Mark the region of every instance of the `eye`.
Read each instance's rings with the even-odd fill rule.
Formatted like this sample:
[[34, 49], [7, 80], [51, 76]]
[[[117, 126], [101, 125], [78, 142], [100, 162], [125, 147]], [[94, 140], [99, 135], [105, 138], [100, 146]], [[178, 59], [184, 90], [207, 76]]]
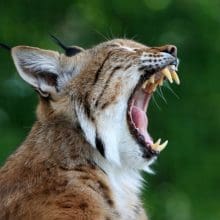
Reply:
[[117, 47], [121, 47], [120, 46], [119, 44], [110, 44], [109, 47], [115, 47], [113, 48]]

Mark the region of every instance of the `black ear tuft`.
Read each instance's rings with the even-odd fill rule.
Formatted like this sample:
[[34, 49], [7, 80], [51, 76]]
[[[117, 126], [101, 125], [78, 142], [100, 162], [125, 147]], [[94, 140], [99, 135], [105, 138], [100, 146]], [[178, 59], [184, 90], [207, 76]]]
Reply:
[[65, 55], [70, 57], [75, 55], [83, 51], [83, 49], [79, 47], [75, 46], [67, 46], [62, 43], [58, 38], [51, 34], [50, 35], [51, 37], [55, 42], [57, 44], [65, 51]]
[[58, 38], [51, 34], [49, 34], [50, 36], [55, 42], [57, 44], [63, 49], [66, 51], [67, 47], [67, 46], [64, 45]]
[[80, 47], [75, 46], [72, 46], [68, 47], [65, 51], [65, 55], [70, 57], [75, 55], [83, 51]]
[[0, 47], [9, 51], [11, 51], [11, 47], [5, 44], [1, 43], [0, 42]]

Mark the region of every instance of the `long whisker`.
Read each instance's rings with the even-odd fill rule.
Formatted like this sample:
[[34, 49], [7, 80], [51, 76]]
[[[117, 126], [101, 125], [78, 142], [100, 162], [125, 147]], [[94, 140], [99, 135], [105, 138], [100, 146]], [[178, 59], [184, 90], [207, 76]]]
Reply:
[[171, 92], [177, 99], [181, 99], [180, 98], [174, 91], [167, 82], [164, 86], [170, 91], [171, 91]]
[[155, 95], [154, 97], [154, 93], [152, 97], [152, 98], [155, 104], [160, 111], [162, 110], [157, 101], [156, 100]]
[[95, 32], [96, 32], [96, 34], [100, 35], [102, 37], [106, 40], [108, 41], [109, 39], [109, 37], [104, 35], [104, 34], [99, 31], [95, 29], [92, 30]]
[[109, 29], [110, 38], [112, 39], [116, 38], [115, 34], [113, 32], [111, 26]]
[[124, 31], [123, 38], [126, 39], [127, 39], [126, 31]]
[[136, 34], [131, 37], [132, 40], [136, 40], [138, 37], [138, 35]]
[[163, 100], [167, 105], [167, 101], [166, 98], [165, 98], [161, 87], [160, 86], [158, 91], [158, 88], [156, 91], [158, 94]]

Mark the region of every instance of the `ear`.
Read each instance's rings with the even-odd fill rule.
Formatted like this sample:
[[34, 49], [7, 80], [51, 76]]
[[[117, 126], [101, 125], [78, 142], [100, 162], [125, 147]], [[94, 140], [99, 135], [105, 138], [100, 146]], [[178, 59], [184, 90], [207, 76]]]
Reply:
[[32, 86], [39, 92], [41, 96], [46, 97], [53, 94], [58, 92], [58, 76], [60, 72], [60, 63], [59, 59], [60, 55], [56, 52], [48, 50], [44, 50], [37, 48], [25, 46], [19, 46], [12, 48], [12, 55], [14, 62], [19, 74], [26, 82]]

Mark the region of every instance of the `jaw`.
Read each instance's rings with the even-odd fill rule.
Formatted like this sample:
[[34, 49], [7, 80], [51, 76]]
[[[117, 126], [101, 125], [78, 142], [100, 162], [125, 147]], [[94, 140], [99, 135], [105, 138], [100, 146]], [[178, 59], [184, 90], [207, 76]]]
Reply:
[[149, 160], [154, 157], [155, 157], [165, 148], [168, 143], [168, 140], [161, 144], [161, 139], [158, 139], [154, 144], [154, 142], [148, 131], [148, 118], [146, 114], [147, 109], [151, 98], [154, 91], [156, 91], [157, 87], [163, 85], [163, 80], [167, 80], [172, 84], [174, 80], [178, 84], [180, 83], [179, 78], [176, 72], [175, 73], [176, 67], [173, 65], [166, 67], [163, 69], [152, 74], [150, 77], [145, 74], [140, 80], [133, 92], [128, 102], [127, 117], [128, 126], [131, 134], [138, 144], [141, 149], [143, 153], [144, 158]]
[[155, 160], [157, 156], [156, 154], [146, 159], [142, 148], [131, 133], [126, 120], [127, 107], [126, 103], [125, 105], [117, 104], [119, 105], [114, 105], [102, 112], [96, 119], [98, 129], [97, 132], [102, 140], [105, 147], [105, 157], [110, 163], [114, 168], [114, 166], [123, 168], [128, 169], [142, 170], [152, 172], [149, 167]]
[[[148, 123], [148, 119], [145, 112], [146, 112], [150, 99], [155, 88], [155, 83], [152, 83], [152, 76], [155, 75], [154, 81], [158, 83], [158, 86], [162, 85], [160, 79], [162, 75], [161, 71], [151, 75], [151, 77], [145, 75], [137, 84], [138, 78], [132, 79], [131, 82], [135, 88], [129, 99], [128, 91], [126, 97], [122, 96], [114, 104], [110, 105], [106, 109], [98, 111], [93, 115], [96, 121], [88, 121], [84, 110], [81, 111], [77, 110], [79, 120], [88, 142], [95, 148], [97, 149], [96, 142], [96, 137], [100, 138], [103, 143], [105, 153], [104, 158], [100, 153], [99, 158], [105, 161], [107, 160], [112, 166], [121, 167], [125, 167], [125, 168], [149, 171], [149, 165], [156, 159], [162, 148], [157, 146], [147, 131]], [[163, 75], [163, 81], [168, 77]], [[127, 92], [127, 88], [125, 85], [125, 89]]]

